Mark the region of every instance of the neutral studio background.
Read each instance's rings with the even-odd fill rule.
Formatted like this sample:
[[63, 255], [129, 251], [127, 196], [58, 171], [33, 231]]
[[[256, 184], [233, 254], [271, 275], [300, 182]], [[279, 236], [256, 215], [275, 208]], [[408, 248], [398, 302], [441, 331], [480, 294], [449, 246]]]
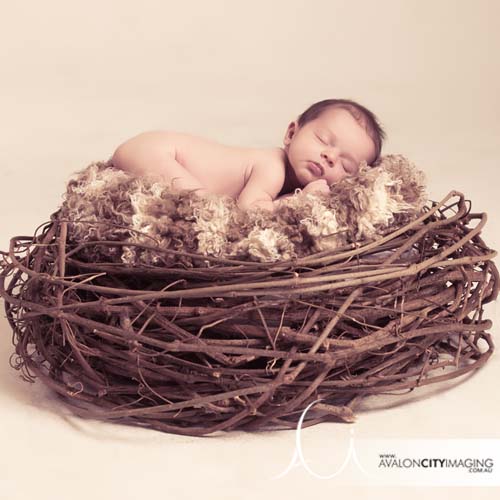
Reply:
[[[472, 200], [473, 210], [487, 212], [490, 219], [482, 236], [492, 248], [500, 248], [499, 175], [500, 99], [499, 29], [500, 1], [492, 0], [310, 0], [129, 1], [28, 1], [17, 3], [0, 1], [0, 248], [7, 249], [11, 236], [30, 234], [59, 207], [68, 177], [91, 162], [108, 159], [117, 145], [131, 136], [148, 129], [174, 129], [200, 134], [228, 144], [261, 147], [280, 146], [287, 124], [314, 101], [335, 97], [352, 98], [377, 113], [389, 136], [382, 152], [405, 154], [427, 173], [431, 199], [442, 199], [452, 188], [463, 192]], [[372, 498], [374, 492], [362, 484], [355, 470], [338, 479], [323, 482], [298, 469], [279, 482], [268, 479], [286, 468], [294, 446], [294, 432], [251, 434], [236, 433], [216, 438], [190, 438], [67, 417], [41, 384], [29, 385], [7, 364], [12, 350], [10, 328], [2, 314], [0, 321], [0, 442], [0, 499], [96, 498], [182, 498], [197, 495], [205, 499], [250, 498], [258, 494], [271, 498], [301, 498], [307, 495], [349, 493]], [[500, 365], [497, 354], [476, 374], [445, 389], [411, 394], [406, 404], [384, 409], [375, 399], [353, 426], [358, 437], [417, 438], [449, 437], [498, 438], [499, 401], [496, 396]], [[349, 425], [323, 424], [306, 430], [309, 450], [328, 462], [336, 444], [347, 440]], [[488, 308], [495, 337], [500, 333], [496, 304]], [[475, 498], [494, 497], [493, 489], [476, 488]], [[421, 497], [422, 490], [406, 489], [407, 498]], [[403, 492], [388, 488], [382, 494], [399, 498]], [[444, 490], [426, 489], [425, 494], [436, 499]]]

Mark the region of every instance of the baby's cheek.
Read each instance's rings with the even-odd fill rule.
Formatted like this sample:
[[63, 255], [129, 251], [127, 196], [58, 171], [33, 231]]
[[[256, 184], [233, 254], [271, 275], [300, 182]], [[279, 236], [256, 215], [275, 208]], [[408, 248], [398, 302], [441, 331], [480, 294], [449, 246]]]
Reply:
[[335, 169], [334, 169], [325, 177], [327, 182], [329, 185], [334, 184], [338, 182], [344, 178], [348, 176], [348, 175], [345, 171], [340, 172]]

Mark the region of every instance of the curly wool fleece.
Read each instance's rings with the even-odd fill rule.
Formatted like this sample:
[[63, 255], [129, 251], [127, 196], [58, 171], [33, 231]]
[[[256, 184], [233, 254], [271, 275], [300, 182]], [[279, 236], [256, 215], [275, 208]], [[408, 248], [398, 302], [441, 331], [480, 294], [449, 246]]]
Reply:
[[[188, 253], [193, 253], [233, 259], [272, 262], [303, 256], [326, 249], [334, 249], [352, 242], [376, 238], [382, 230], [403, 224], [415, 218], [426, 203], [425, 180], [423, 173], [401, 155], [387, 155], [373, 168], [362, 162], [358, 175], [346, 178], [332, 186], [329, 194], [305, 194], [298, 188], [293, 196], [283, 199], [274, 213], [258, 208], [245, 211], [238, 208], [234, 199], [228, 196], [209, 194], [202, 197], [188, 191], [175, 191], [157, 179], [146, 177], [135, 177], [115, 168], [109, 161], [92, 163], [69, 180], [61, 209], [61, 218], [69, 219], [69, 238], [74, 241], [119, 241], [131, 244], [122, 246], [98, 245], [85, 248], [87, 257], [93, 259], [104, 256], [115, 262], [165, 265], [180, 262], [191, 267], [193, 262]], [[179, 252], [156, 252], [133, 244], [175, 250]]]

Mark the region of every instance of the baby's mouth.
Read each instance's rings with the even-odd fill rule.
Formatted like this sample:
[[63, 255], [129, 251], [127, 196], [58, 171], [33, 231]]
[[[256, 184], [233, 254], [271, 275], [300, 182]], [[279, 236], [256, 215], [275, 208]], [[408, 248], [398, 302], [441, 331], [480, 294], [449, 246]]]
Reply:
[[316, 162], [309, 162], [309, 164], [313, 166], [313, 170], [320, 176], [322, 176], [324, 175], [324, 171], [323, 166]]

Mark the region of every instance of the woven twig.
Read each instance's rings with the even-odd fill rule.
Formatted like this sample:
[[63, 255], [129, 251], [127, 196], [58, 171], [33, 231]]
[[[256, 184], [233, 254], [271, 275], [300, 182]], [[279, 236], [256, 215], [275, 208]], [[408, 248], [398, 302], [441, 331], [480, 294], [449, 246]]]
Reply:
[[[14, 335], [15, 357], [11, 363], [29, 382], [40, 376], [77, 415], [152, 428], [177, 434], [202, 435], [229, 429], [281, 429], [295, 427], [305, 407], [314, 400], [323, 399], [305, 417], [303, 427], [327, 420], [352, 422], [359, 403], [366, 396], [397, 391], [411, 391], [416, 387], [451, 379], [483, 366], [495, 349], [489, 332], [491, 321], [483, 318], [483, 305], [498, 297], [498, 271], [492, 260], [497, 253], [488, 248], [480, 237], [487, 215], [469, 213], [463, 194], [452, 191], [442, 202], [430, 204], [419, 218], [377, 240], [274, 264], [246, 262], [189, 254], [192, 259], [206, 263], [203, 268], [135, 266], [106, 262], [85, 262], [82, 257], [88, 245], [121, 245], [117, 241], [75, 242], [68, 238], [68, 222], [55, 213], [39, 235], [11, 238], [9, 252], [2, 252], [0, 290]], [[137, 244], [142, 248], [176, 254], [172, 250]]]

